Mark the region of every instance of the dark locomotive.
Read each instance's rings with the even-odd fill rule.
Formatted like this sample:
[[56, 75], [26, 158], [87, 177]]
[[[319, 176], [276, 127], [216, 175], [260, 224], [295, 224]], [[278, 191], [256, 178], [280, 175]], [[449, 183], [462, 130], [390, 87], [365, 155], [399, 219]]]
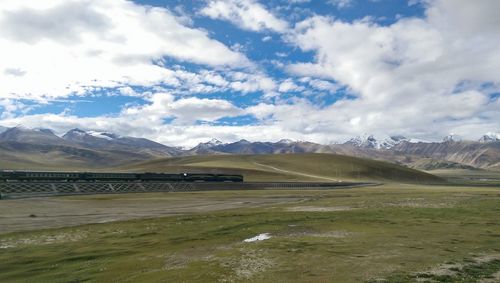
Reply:
[[220, 174], [198, 173], [182, 173], [178, 174], [166, 173], [106, 173], [84, 172], [49, 172], [27, 171], [0, 171], [0, 182], [243, 182], [243, 176], [234, 174]]

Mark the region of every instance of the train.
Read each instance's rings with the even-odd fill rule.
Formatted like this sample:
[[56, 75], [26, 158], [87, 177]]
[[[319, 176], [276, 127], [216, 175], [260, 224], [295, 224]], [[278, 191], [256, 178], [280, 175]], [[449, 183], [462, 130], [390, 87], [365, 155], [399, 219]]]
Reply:
[[243, 176], [236, 174], [222, 174], [200, 173], [152, 173], [148, 172], [142, 173], [126, 173], [84, 172], [54, 172], [32, 171], [8, 171], [4, 170], [0, 172], [0, 182], [243, 182]]

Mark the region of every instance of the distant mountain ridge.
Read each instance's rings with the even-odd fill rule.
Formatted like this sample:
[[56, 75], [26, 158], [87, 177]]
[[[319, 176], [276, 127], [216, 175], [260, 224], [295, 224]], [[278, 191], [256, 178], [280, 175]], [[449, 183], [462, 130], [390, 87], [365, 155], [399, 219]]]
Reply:
[[[484, 135], [477, 141], [464, 141], [453, 135], [444, 138], [442, 142], [427, 142], [411, 139], [398, 135], [388, 136], [380, 138], [367, 134], [353, 138], [344, 143], [326, 145], [305, 141], [297, 141], [285, 139], [275, 142], [253, 142], [243, 139], [239, 141], [228, 143], [224, 143], [216, 139], [201, 143], [190, 149], [184, 149], [168, 146], [143, 138], [121, 136], [114, 133], [98, 131], [87, 131], [80, 129], [72, 129], [60, 137], [49, 129], [30, 129], [19, 126], [0, 131], [0, 159], [9, 160], [22, 160], [21, 156], [35, 155], [39, 157], [55, 155], [59, 158], [91, 164], [98, 163], [103, 165], [118, 164], [125, 162], [175, 156], [224, 154], [273, 154], [296, 153], [330, 153], [384, 160], [416, 168], [426, 169], [451, 168], [467, 168], [471, 167], [496, 169], [500, 170], [500, 135], [495, 133], [488, 133]], [[45, 158], [44, 162], [50, 161]]]
[[459, 137], [452, 135], [445, 137], [442, 142], [428, 142], [407, 138], [401, 135], [389, 136], [380, 140], [371, 135], [358, 136], [342, 144], [325, 145], [303, 141], [281, 140], [277, 142], [252, 142], [245, 140], [229, 143], [202, 143], [186, 152], [191, 155], [204, 154], [268, 154], [291, 153], [332, 153], [391, 161], [412, 167], [426, 169], [430, 168], [438, 170], [440, 165], [444, 168], [487, 168], [500, 169], [500, 138], [490, 133], [475, 141], [462, 141]]
[[4, 131], [0, 134], [0, 141], [5, 142], [35, 143], [40, 144], [53, 144], [62, 145], [67, 144], [64, 139], [61, 138], [54, 134], [54, 132], [48, 129], [31, 129], [20, 126], [10, 128]]
[[345, 144], [351, 145], [359, 147], [377, 149], [389, 149], [400, 143], [405, 142], [411, 142], [411, 140], [401, 135], [389, 136], [381, 140], [376, 139], [373, 135], [366, 135], [362, 136], [358, 136], [344, 143]]
[[117, 165], [129, 162], [148, 160], [161, 157], [167, 157], [180, 154], [182, 151], [176, 148], [172, 148], [146, 139], [129, 137], [122, 137], [114, 134], [102, 132], [88, 132], [78, 129], [71, 130], [61, 137], [57, 136], [50, 129], [31, 129], [20, 126], [5, 130], [0, 135], [0, 167], [4, 169], [15, 168], [24, 168], [25, 164], [43, 168], [57, 167], [64, 163], [68, 168], [95, 167], [103, 167]]
[[85, 131], [76, 128], [69, 131], [61, 137], [67, 141], [91, 148], [103, 150], [137, 150], [151, 155], [170, 156], [178, 155], [182, 153], [182, 150], [164, 145], [144, 138], [126, 137], [117, 135], [113, 133], [93, 131]]

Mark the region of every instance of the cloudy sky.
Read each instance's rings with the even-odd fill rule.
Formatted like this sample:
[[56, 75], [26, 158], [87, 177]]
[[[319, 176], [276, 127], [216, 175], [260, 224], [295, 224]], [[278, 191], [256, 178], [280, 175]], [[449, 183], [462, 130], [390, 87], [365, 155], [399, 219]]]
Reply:
[[0, 125], [50, 128], [61, 134], [72, 128], [100, 130], [147, 138], [170, 145], [189, 146], [214, 138], [228, 142], [240, 139], [274, 141], [284, 138], [329, 143], [368, 133], [381, 136], [398, 134], [417, 139], [438, 140], [451, 133], [474, 140], [488, 132], [500, 132], [500, 1], [494, 0], [288, 0], [259, 1], [255, 0], [136, 0], [1, 0], [0, 8]]

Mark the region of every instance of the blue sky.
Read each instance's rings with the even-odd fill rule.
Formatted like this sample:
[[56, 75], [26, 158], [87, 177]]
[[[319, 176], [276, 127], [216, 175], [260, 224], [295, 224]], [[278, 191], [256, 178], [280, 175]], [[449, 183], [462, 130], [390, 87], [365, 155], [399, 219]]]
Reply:
[[23, 125], [50, 128], [61, 134], [74, 127], [145, 137], [171, 145], [189, 146], [215, 137], [227, 142], [244, 138], [250, 140], [276, 140], [287, 138], [327, 143], [343, 141], [355, 135], [374, 134], [380, 137], [399, 134], [418, 139], [437, 140], [448, 134], [456, 134], [473, 140], [483, 134], [499, 132], [499, 77], [492, 73], [500, 67], [498, 47], [500, 26], [495, 10], [498, 1], [481, 0], [476, 2], [433, 0], [401, 0], [259, 1], [255, 0], [145, 1], [25, 1], [8, 0], [0, 3], [0, 44], [5, 47], [0, 60], [0, 125], [7, 126]]

